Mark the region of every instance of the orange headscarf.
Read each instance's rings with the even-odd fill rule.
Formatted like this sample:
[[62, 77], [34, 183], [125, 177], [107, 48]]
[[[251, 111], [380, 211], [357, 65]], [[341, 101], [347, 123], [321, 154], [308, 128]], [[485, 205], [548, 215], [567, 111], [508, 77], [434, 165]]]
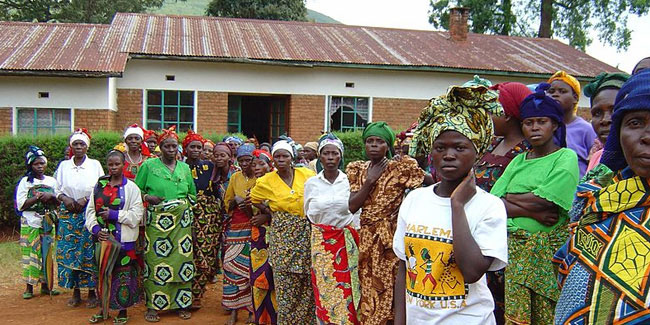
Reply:
[[167, 129], [162, 129], [161, 132], [162, 132], [158, 137], [158, 144], [160, 144], [165, 140], [169, 138], [175, 138], [177, 141], [179, 138], [176, 132], [175, 133], [176, 126], [172, 126]]
[[552, 76], [547, 81], [549, 84], [557, 80], [562, 81], [569, 85], [572, 89], [576, 95], [577, 99], [574, 109], [578, 109], [577, 108], [581, 93], [581, 87], [579, 81], [574, 77], [568, 74], [563, 70], [558, 71]]

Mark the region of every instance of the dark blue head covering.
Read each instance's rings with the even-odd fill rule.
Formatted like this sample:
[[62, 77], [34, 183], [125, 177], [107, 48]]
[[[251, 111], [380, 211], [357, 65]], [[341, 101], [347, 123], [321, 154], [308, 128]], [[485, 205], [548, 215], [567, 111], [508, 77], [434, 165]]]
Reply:
[[38, 158], [43, 158], [47, 163], [47, 159], [44, 153], [39, 147], [31, 145], [25, 155], [25, 163], [27, 170], [25, 174], [29, 183], [33, 182], [34, 176], [35, 176], [32, 167], [33, 162]]
[[248, 143], [242, 145], [237, 149], [236, 156], [238, 158], [244, 156], [249, 156], [253, 157], [253, 151], [255, 150], [255, 146], [252, 144]]
[[520, 112], [521, 120], [533, 117], [547, 117], [557, 122], [558, 127], [554, 134], [554, 143], [561, 147], [566, 147], [566, 127], [563, 121], [564, 114], [559, 104], [553, 99], [545, 94], [545, 90], [548, 88], [549, 84], [543, 83], [536, 88], [536, 92], [526, 97], [521, 104]]
[[627, 112], [641, 110], [650, 110], [650, 69], [643, 70], [634, 75], [626, 82], [622, 86], [617, 95], [613, 111], [611, 128], [604, 149], [600, 162], [604, 164], [613, 171], [618, 171], [624, 169], [628, 165], [624, 157], [620, 142], [620, 130], [622, 118]]

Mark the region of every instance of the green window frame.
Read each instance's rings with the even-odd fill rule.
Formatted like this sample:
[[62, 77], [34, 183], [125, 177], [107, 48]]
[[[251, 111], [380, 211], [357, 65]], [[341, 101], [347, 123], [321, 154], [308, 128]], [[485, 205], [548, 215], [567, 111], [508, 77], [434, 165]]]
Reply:
[[332, 131], [348, 131], [363, 130], [370, 121], [369, 111], [370, 101], [368, 97], [357, 97], [335, 96], [330, 96], [328, 108], [329, 122], [329, 129]]
[[68, 134], [71, 132], [72, 124], [71, 109], [45, 108], [18, 108], [16, 113], [17, 129], [17, 134], [32, 134], [33, 136], [42, 135]]
[[271, 123], [270, 127], [271, 131], [271, 139], [273, 140], [287, 133], [286, 122], [286, 101], [283, 99], [273, 101], [271, 109]]
[[238, 133], [242, 131], [242, 110], [241, 106], [242, 102], [242, 97], [237, 95], [228, 95], [228, 106], [227, 129], [228, 133]]
[[174, 125], [179, 132], [186, 132], [191, 129], [194, 129], [194, 125], [195, 95], [194, 91], [168, 90], [147, 90], [147, 105], [145, 121], [146, 121], [146, 128], [152, 130], [159, 130], [163, 128], [168, 128]]

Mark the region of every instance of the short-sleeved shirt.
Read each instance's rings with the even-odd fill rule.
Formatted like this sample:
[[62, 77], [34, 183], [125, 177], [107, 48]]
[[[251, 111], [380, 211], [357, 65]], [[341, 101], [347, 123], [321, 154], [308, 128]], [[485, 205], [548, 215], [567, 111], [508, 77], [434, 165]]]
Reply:
[[36, 186], [40, 186], [49, 187], [53, 193], [57, 186], [55, 178], [45, 175], [43, 179], [34, 178], [32, 183], [28, 182], [27, 177], [23, 177], [16, 188], [16, 200], [17, 208], [22, 211], [22, 215], [28, 226], [35, 228], [42, 228], [42, 214], [34, 210], [34, 207], [27, 209], [22, 208], [25, 202], [28, 198], [29, 191]]
[[[494, 324], [495, 320], [493, 314], [494, 304], [484, 276], [475, 283], [466, 283], [454, 257], [451, 200], [435, 194], [434, 189], [435, 185], [414, 190], [404, 200], [399, 212], [396, 231], [393, 238], [393, 250], [397, 257], [406, 263], [405, 297], [407, 324]], [[500, 199], [477, 187], [476, 193], [464, 207], [470, 232], [480, 249], [482, 254], [494, 258], [488, 270], [495, 271], [507, 266], [507, 251], [506, 210]]]
[[74, 162], [74, 158], [62, 161], [59, 165], [55, 173], [58, 188], [57, 186], [56, 195], [63, 194], [75, 200], [83, 198], [89, 198], [92, 193], [99, 178], [105, 174], [99, 161], [90, 158], [86, 156], [81, 165], [77, 166]]
[[[507, 194], [517, 194], [532, 193], [539, 197], [556, 204], [560, 210], [560, 221], [567, 217], [567, 212], [571, 206], [578, 183], [579, 176], [577, 156], [571, 149], [561, 148], [556, 151], [543, 157], [532, 159], [527, 159], [528, 153], [520, 154], [512, 160], [502, 175], [492, 188], [491, 193], [498, 197], [503, 197]], [[532, 232], [544, 231], [548, 232], [563, 222], [559, 222], [552, 226], [547, 226], [528, 216], [521, 216], [508, 219], [508, 228], [512, 231], [522, 229]]]
[[267, 201], [272, 211], [278, 211], [287, 212], [294, 215], [304, 216], [303, 197], [304, 199], [304, 184], [310, 177], [315, 176], [315, 172], [303, 167], [298, 167], [294, 169], [294, 177], [292, 187], [289, 187], [278, 174], [277, 170], [270, 172], [263, 176], [257, 179], [256, 184], [251, 191], [250, 195], [252, 203], [260, 203]]
[[305, 185], [305, 196], [304, 200], [305, 214], [312, 223], [319, 224], [324, 224], [340, 228], [350, 225], [354, 228], [359, 228], [359, 213], [353, 214], [349, 211], [349, 206], [350, 188], [348, 179], [345, 173], [339, 171], [338, 175], [334, 182], [330, 183], [325, 177], [322, 171], [315, 176], [309, 179]]
[[142, 165], [136, 177], [135, 182], [143, 193], [164, 198], [166, 201], [188, 197], [189, 195], [196, 196], [196, 189], [189, 166], [185, 163], [180, 161], [176, 161], [176, 166], [173, 173], [165, 165], [160, 158], [154, 158], [152, 159], [147, 159]]
[[502, 136], [494, 140], [488, 149], [488, 150], [474, 166], [476, 181], [476, 185], [482, 189], [489, 192], [499, 178], [503, 173], [508, 164], [518, 155], [529, 150], [530, 146], [529, 142], [525, 139], [523, 140], [512, 148], [503, 156], [494, 154], [492, 152], [504, 139]]
[[597, 136], [591, 124], [580, 117], [576, 117], [574, 121], [566, 125], [566, 135], [567, 147], [575, 152], [578, 156], [579, 172], [579, 177], [582, 178], [586, 171], [588, 164], [590, 150], [597, 138]]

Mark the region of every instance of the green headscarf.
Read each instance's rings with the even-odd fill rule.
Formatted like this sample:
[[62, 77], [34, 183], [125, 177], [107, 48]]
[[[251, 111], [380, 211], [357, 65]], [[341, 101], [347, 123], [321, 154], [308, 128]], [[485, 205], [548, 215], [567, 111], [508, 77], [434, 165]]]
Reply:
[[[394, 151], [393, 145], [395, 141], [395, 134], [392, 129], [388, 126], [386, 122], [380, 121], [378, 122], [374, 122], [367, 125], [362, 134], [362, 138], [365, 144], [366, 139], [371, 136], [376, 136], [382, 139], [386, 142], [388, 146], [388, 150], [386, 154], [387, 158], [392, 158]], [[364, 151], [364, 158], [365, 156], [365, 149]]]
[[630, 77], [627, 73], [617, 72], [619, 73], [607, 73], [603, 72], [597, 76], [588, 84], [584, 87], [583, 92], [585, 96], [590, 97], [590, 102], [593, 102], [594, 97], [603, 89], [620, 89], [622, 86]]

